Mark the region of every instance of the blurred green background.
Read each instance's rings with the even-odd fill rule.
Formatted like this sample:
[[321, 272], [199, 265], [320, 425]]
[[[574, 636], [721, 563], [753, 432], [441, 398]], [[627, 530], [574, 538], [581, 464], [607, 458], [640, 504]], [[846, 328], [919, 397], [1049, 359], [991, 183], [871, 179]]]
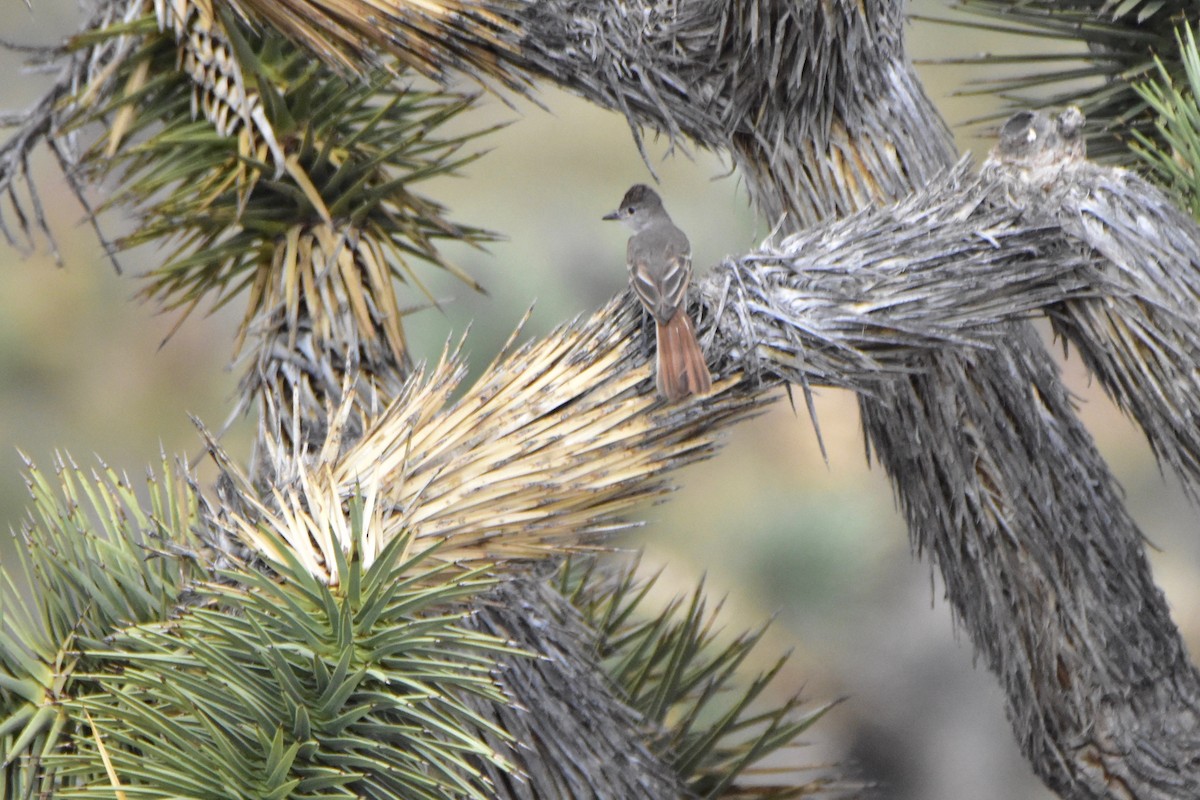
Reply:
[[[854, 399], [826, 389], [816, 401], [829, 461], [823, 461], [808, 418], [779, 401], [770, 412], [729, 432], [721, 456], [679, 475], [680, 490], [668, 502], [645, 510], [646, 526], [626, 538], [629, 547], [645, 547], [648, 568], [666, 567], [660, 595], [687, 590], [704, 576], [713, 599], [725, 597], [725, 627], [732, 635], [776, 615], [758, 665], [795, 649], [778, 691], [802, 690], [815, 702], [848, 698], [807, 736], [808, 746], [790, 754], [799, 765], [841, 761], [849, 775], [880, 783], [873, 796], [898, 800], [1032, 800], [1052, 797], [1031, 775], [1012, 738], [995, 681], [973, 663], [971, 644], [955, 634], [937, 577], [913, 557], [888, 484], [880, 472], [867, 469]], [[211, 317], [196, 314], [160, 348], [176, 319], [131, 299], [152, 253], [125, 260], [127, 274], [116, 276], [51, 161], [43, 152], [33, 166], [65, 264], [57, 268], [44, 241], [31, 253], [0, 247], [0, 517], [7, 528], [19, 526], [27, 504], [18, 449], [47, 469], [61, 450], [86, 466], [103, 461], [138, 478], [163, 452], [195, 458], [202, 450], [188, 412], [218, 429], [228, 417], [240, 368], [229, 363], [237, 304]], [[454, 179], [439, 179], [424, 188], [460, 221], [486, 226], [508, 237], [483, 252], [460, 248], [453, 255], [489, 289], [486, 298], [439, 274], [429, 281], [446, 310], [419, 312], [407, 322], [418, 355], [435, 359], [443, 342], [473, 324], [467, 348], [474, 364], [485, 365], [531, 303], [537, 303], [527, 333], [537, 336], [571, 315], [588, 312], [625, 287], [624, 229], [600, 221], [631, 183], [650, 180], [623, 119], [554, 90], [538, 94], [546, 108], [484, 96], [476, 110], [453, 122], [457, 132], [511, 122], [479, 143], [491, 152]], [[1158, 578], [1194, 651], [1200, 633], [1197, 597], [1200, 545], [1195, 516], [1172, 478], [1163, 479], [1139, 434], [1088, 381], [1077, 360], [1063, 366], [1086, 420], [1125, 488], [1132, 511], [1157, 548], [1152, 554]], [[708, 152], [665, 156], [664, 143], [651, 144], [667, 208], [691, 238], [698, 271], [754, 246], [769, 232], [770, 223], [755, 219], [726, 161]], [[916, 22], [909, 27], [910, 48], [917, 59], [991, 52], [1024, 52], [1047, 44]], [[7, 0], [0, 38], [18, 43], [53, 42], [75, 29], [79, 15], [73, 0], [38, 0], [30, 12], [17, 0]], [[990, 97], [951, 97], [987, 72], [978, 68], [921, 66], [927, 89], [952, 124], [990, 112], [998, 102]], [[48, 77], [23, 71], [18, 54], [0, 53], [0, 109], [22, 109], [45, 88]], [[249, 423], [242, 419], [224, 437], [229, 449], [241, 457], [249, 453]], [[959, 146], [981, 157], [990, 143], [974, 129], [958, 128]], [[916, 13], [946, 14], [940, 1], [914, 2]], [[110, 233], [129, 224], [109, 218]]]

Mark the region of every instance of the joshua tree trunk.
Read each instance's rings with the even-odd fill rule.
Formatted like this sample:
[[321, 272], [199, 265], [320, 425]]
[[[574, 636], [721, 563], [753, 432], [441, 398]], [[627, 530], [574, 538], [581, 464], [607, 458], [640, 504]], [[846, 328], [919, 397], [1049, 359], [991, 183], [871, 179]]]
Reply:
[[[873, 222], [893, 221], [896, 211], [871, 212], [839, 227], [823, 221], [914, 192], [927, 209], [957, 210], [928, 180], [955, 159], [945, 125], [923, 94], [903, 50], [902, 2], [692, 2], [669, 9], [648, 5], [637, 13], [551, 0], [525, 6], [523, 56], [547, 74], [592, 100], [624, 111], [631, 120], [733, 153], [761, 213], [811, 244], [789, 248], [815, 267], [796, 293], [780, 299], [777, 286], [766, 289], [757, 307], [729, 288], [751, 284], [748, 276], [719, 273], [709, 280], [708, 292], [730, 291], [719, 339], [733, 350], [764, 342], [745, 355], [769, 374], [808, 385], [829, 382], [859, 389], [864, 427], [879, 461], [892, 477], [917, 552], [927, 553], [941, 572], [956, 616], [1003, 685], [1015, 735], [1038, 775], [1066, 798], [1185, 798], [1200, 795], [1200, 736], [1196, 715], [1200, 684], [1149, 570], [1141, 534], [1126, 511], [1112, 476], [1073, 410], [1051, 359], [1026, 321], [997, 323], [988, 348], [945, 345], [902, 353], [895, 376], [809, 373], [820, 342], [800, 347], [810, 311], [825, 312], [817, 296], [829, 269], [852, 279], [857, 255], [872, 253]], [[1103, 301], [1070, 301], [1063, 329], [1088, 353], [1108, 353], [1128, 329], [1150, 328], [1150, 343], [1179, 323], [1186, 343], [1166, 351], [1154, 382], [1130, 380], [1156, 352], [1152, 344], [1133, 348], [1118, 366], [1088, 358], [1106, 386], [1134, 414], [1168, 464], [1192, 481], [1198, 445], [1195, 316], [1200, 242], [1189, 218], [1163, 209], [1160, 195], [1118, 173], [1082, 168], [1047, 173], [1055, 198], [1070, 197], [1055, 220], [1060, 247], [1085, 251], [1098, 240], [1129, 234], [1140, 209], [1167, 242], [1177, 226], [1188, 233], [1171, 243], [1166, 280], [1159, 275], [1156, 236], [1101, 249], [1113, 262], [1095, 271], [1093, 288], [1110, 295], [1113, 273], [1129, 269], [1120, 295], [1147, 283], [1145, 304], [1124, 303], [1111, 326], [1090, 323]], [[969, 199], [1022, 209], [1054, 207], [1043, 196], [1048, 183], [1007, 191]], [[905, 220], [882, 231], [882, 250], [931, 249], [914, 241], [921, 225]], [[601, 31], [588, 50], [571, 47], [586, 31]], [[863, 303], [887, 292], [876, 285], [862, 292]], [[1167, 306], [1156, 324], [1144, 319], [1159, 303]], [[959, 280], [971, 281], [972, 268], [960, 261]], [[1184, 427], [1186, 442], [1160, 434]], [[1152, 395], [1167, 386], [1174, 406]], [[836, 236], [841, 253], [818, 247]], [[801, 330], [779, 331], [785, 315]], [[1048, 218], [1045, 211], [1025, 217], [1031, 224]], [[621, 26], [639, 26], [644, 35], [630, 36]]]

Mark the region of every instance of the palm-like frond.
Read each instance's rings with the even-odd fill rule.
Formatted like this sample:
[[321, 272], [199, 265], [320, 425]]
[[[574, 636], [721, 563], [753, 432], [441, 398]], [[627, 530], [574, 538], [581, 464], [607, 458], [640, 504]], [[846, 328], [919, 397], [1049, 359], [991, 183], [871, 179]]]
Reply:
[[[733, 379], [719, 384], [701, 416], [688, 404], [662, 405], [654, 394], [637, 388], [650, 376], [650, 367], [628, 335], [638, 313], [625, 297], [593, 315], [561, 327], [543, 340], [503, 353], [455, 403], [450, 400], [467, 369], [456, 353], [447, 352], [428, 375], [414, 375], [395, 402], [368, 417], [362, 429], [346, 426], [358, 401], [352, 394], [320, 426], [325, 440], [287, 448], [270, 438], [263, 456], [279, 488], [273, 501], [252, 501], [253, 510], [229, 516], [231, 535], [266, 553], [273, 544], [260, 533], [268, 529], [302, 557], [311, 570], [337, 583], [336, 554], [346, 549], [349, 527], [329, 523], [338, 517], [316, 511], [341, 507], [349, 496], [364, 492], [378, 520], [378, 530], [365, 538], [367, 560], [396, 537], [410, 531], [416, 549], [435, 547], [434, 560], [463, 565], [533, 558], [593, 546], [598, 538], [625, 525], [619, 517], [638, 503], [667, 491], [660, 478], [667, 470], [708, 456], [716, 449], [715, 429], [721, 422], [751, 415], [765, 399], [731, 391]], [[253, 480], [213, 446], [215, 453], [242, 496], [254, 498]]]
[[802, 711], [798, 695], [764, 710], [755, 705], [786, 663], [786, 656], [742, 686], [740, 668], [747, 655], [761, 640], [766, 626], [719, 645], [716, 624], [720, 609], [708, 610], [703, 581], [688, 598], [676, 598], [654, 613], [642, 607], [658, 576], [639, 579], [636, 560], [615, 571], [597, 566], [595, 559], [570, 560], [559, 573], [558, 587], [596, 630], [598, 655], [608, 673], [630, 704], [661, 731], [651, 745], [675, 767], [697, 796], [709, 798], [762, 798], [773, 800], [817, 795], [836, 787], [825, 777], [804, 780], [799, 768], [769, 768], [765, 763], [780, 750], [796, 744], [796, 738], [823, 715], [830, 705]]
[[6, 562], [0, 592], [0, 749], [3, 753], [3, 796], [20, 797], [49, 778], [40, 769], [46, 758], [78, 721], [61, 705], [89, 682], [86, 674], [99, 665], [82, 643], [102, 641], [125, 626], [167, 619], [174, 611], [187, 584], [206, 575], [199, 562], [185, 555], [200, 546], [191, 531], [198, 521], [198, 503], [183, 471], [164, 466], [162, 478], [149, 476], [150, 506], [145, 510], [128, 479], [106, 468], [89, 475], [68, 461], [57, 465], [58, 486], [29, 463], [27, 475], [34, 506], [16, 548], [21, 570]]
[[967, 59], [968, 63], [992, 66], [998, 73], [1016, 65], [1041, 65], [1016, 74], [1004, 74], [978, 82], [978, 91], [998, 95], [1008, 102], [987, 121], [997, 121], [1020, 109], [1078, 105], [1089, 119], [1088, 148], [1090, 157], [1129, 166], [1137, 161], [1129, 148], [1137, 133], [1158, 140], [1152, 108], [1135, 87], [1156, 72], [1155, 58], [1159, 56], [1174, 79], [1184, 72], [1176, 54], [1176, 30], [1181, 21], [1194, 12], [1194, 5], [1186, 0], [1134, 0], [1118, 3], [1106, 0], [955, 0], [954, 8], [982, 20], [936, 19], [942, 23], [1026, 36], [1036, 40], [1077, 40], [1086, 49], [1073, 57], [1060, 51], [1032, 52], [1013, 56], [985, 54]]
[[[489, 235], [448, 221], [441, 206], [412, 192], [418, 181], [455, 169], [467, 160], [458, 151], [471, 136], [439, 139], [434, 129], [470, 104], [470, 97], [418, 91], [384, 72], [366, 80], [341, 78], [274, 34], [256, 34], [229, 19], [226, 29], [233, 48], [212, 62], [250, 73], [244, 80], [212, 79], [226, 98], [235, 86], [255, 84], [253, 105], [206, 107], [217, 122], [192, 117], [197, 82], [174, 66], [182, 51], [172, 36], [158, 34], [155, 18], [147, 15], [121, 29], [120, 35], [139, 34], [143, 44], [120, 64], [112, 81], [121, 86], [102, 107], [81, 109], [78, 124], [130, 112], [124, 143], [115, 149], [103, 138], [84, 156], [96, 177], [117, 174], [123, 188], [108, 204], [136, 208], [144, 223], [120, 244], [127, 248], [151, 242], [170, 243], [171, 255], [151, 273], [144, 293], [171, 308], [191, 309], [207, 296], [220, 305], [246, 286], [252, 289], [242, 333], [258, 316], [282, 313], [294, 337], [301, 320], [318, 328], [330, 326], [330, 297], [355, 304], [352, 317], [362, 340], [384, 339], [398, 360], [406, 356], [393, 277], [420, 283], [412, 262], [422, 260], [450, 270], [473, 286], [477, 285], [438, 252], [438, 239], [478, 241]], [[231, 122], [261, 113], [280, 143]], [[283, 158], [278, 170], [269, 168], [273, 159]], [[92, 36], [119, 35], [110, 29]]]
[[393, 53], [401, 63], [442, 82], [453, 72], [511, 88], [523, 88], [529, 79], [501, 55], [515, 53], [517, 36], [511, 17], [513, 5], [505, 0], [236, 0], [240, 7], [298, 42], [332, 65], [349, 72], [361, 71], [364, 64], [380, 64], [380, 53]]
[[1178, 50], [1183, 61], [1185, 80], [1177, 81], [1164, 61], [1156, 60], [1158, 75], [1135, 88], [1156, 115], [1154, 138], [1135, 130], [1136, 143], [1132, 148], [1151, 168], [1158, 182], [1174, 193], [1182, 205], [1189, 209], [1194, 217], [1200, 218], [1200, 106], [1200, 53], [1193, 29], [1189, 23], [1178, 38]]
[[[144, 797], [211, 796], [257, 798], [401, 798], [488, 797], [488, 792], [470, 762], [497, 756], [465, 732], [484, 724], [457, 699], [462, 691], [498, 700], [487, 673], [501, 642], [458, 626], [463, 613], [444, 610], [487, 584], [479, 574], [441, 576], [406, 555], [408, 541], [399, 537], [367, 568], [356, 548], [343, 555], [344, 581], [334, 590], [293, 560], [269, 563], [273, 577], [251, 570], [225, 574], [238, 583], [201, 589], [206, 608], [193, 608], [172, 622], [131, 627], [88, 647], [89, 656], [103, 668], [90, 677], [90, 692], [67, 704], [68, 712], [87, 720], [74, 738], [75, 747], [55, 755], [49, 762], [78, 787], [62, 796], [120, 797], [123, 790]], [[364, 530], [362, 503], [350, 503], [353, 527]]]

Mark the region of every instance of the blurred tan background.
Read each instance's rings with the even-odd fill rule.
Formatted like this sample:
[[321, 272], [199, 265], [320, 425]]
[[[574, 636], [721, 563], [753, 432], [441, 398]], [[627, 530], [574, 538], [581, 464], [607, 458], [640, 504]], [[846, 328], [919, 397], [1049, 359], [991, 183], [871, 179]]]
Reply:
[[[894, 800], [1043, 800], [1051, 796], [1030, 773], [1012, 740], [999, 691], [989, 673], [973, 666], [971, 644], [955, 634], [938, 580], [910, 554], [907, 536], [882, 473], [867, 468], [854, 398], [828, 389], [818, 396], [818, 412], [830, 460], [823, 462], [808, 418], [779, 401], [771, 412], [730, 432], [721, 456], [679, 475], [682, 488], [665, 504], [645, 510], [646, 526], [626, 538], [630, 547], [646, 547], [648, 567], [667, 566], [662, 592], [686, 591], [705, 575], [713, 601], [724, 596], [726, 629], [733, 634], [776, 615], [758, 666], [793, 648], [791, 665], [777, 687], [781, 693], [800, 690], [815, 702], [847, 697], [806, 739], [811, 744], [791, 755], [802, 765], [840, 761], [848, 774], [879, 783], [872, 796]], [[127, 274], [116, 276], [48, 157], [33, 164], [66, 265], [56, 268], [43, 241], [28, 255], [0, 244], [0, 520], [5, 528], [19, 526], [26, 504], [18, 447], [47, 470], [61, 448], [85, 466], [104, 460], [136, 481], [164, 452], [194, 457], [201, 451], [188, 412], [219, 428], [229, 412], [239, 369], [228, 364], [237, 304], [211, 318], [196, 314], [160, 349], [175, 317], [131, 300], [148, 259], [126, 259]], [[425, 193], [450, 207], [454, 219], [491, 228], [509, 237], [485, 251], [455, 250], [458, 261], [487, 286], [490, 297], [479, 297], [442, 275], [430, 281], [447, 312], [423, 311], [408, 321], [418, 356], [433, 357], [474, 319], [467, 350], [479, 366], [488, 361], [530, 303], [537, 301], [528, 334], [537, 335], [572, 315], [589, 311], [625, 287], [624, 229], [599, 221], [631, 183], [650, 180], [622, 118], [549, 89], [540, 95], [547, 111], [523, 101], [511, 109], [492, 96], [454, 123], [456, 131], [512, 122], [479, 144], [493, 152], [466, 168], [464, 177], [428, 184]], [[1153, 555], [1157, 575], [1195, 652], [1200, 628], [1197, 599], [1200, 527], [1173, 479], [1162, 479], [1141, 437], [1088, 382], [1077, 361], [1064, 366], [1087, 422], [1128, 493], [1130, 508], [1158, 549]], [[769, 232], [769, 224], [754, 218], [727, 163], [707, 152], [656, 161], [667, 207], [691, 239], [698, 270], [752, 247]], [[0, 38], [16, 42], [51, 42], [75, 29], [78, 13], [72, 0], [38, 0], [30, 13], [19, 0], [7, 0]], [[1026, 51], [1047, 43], [991, 38], [976, 32], [915, 22], [908, 29], [915, 58]], [[949, 97], [983, 74], [978, 68], [922, 66], [927, 89], [953, 125], [995, 108], [993, 99]], [[19, 56], [0, 54], [0, 109], [23, 109], [47, 83], [45, 77], [21, 72]], [[235, 454], [248, 455], [248, 423], [242, 419], [225, 438]], [[956, 127], [961, 148], [982, 156], [990, 142]], [[939, 1], [917, 0], [914, 12], [946, 14]]]

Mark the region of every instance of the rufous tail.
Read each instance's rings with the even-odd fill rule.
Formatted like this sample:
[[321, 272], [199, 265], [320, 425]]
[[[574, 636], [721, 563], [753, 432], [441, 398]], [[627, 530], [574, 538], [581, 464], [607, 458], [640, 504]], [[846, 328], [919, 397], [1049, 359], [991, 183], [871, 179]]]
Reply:
[[672, 403], [692, 394], [701, 396], [709, 394], [712, 388], [711, 377], [701, 349], [697, 340], [692, 321], [684, 308], [680, 308], [671, 320], [664, 324], [656, 322], [657, 360], [656, 384], [660, 395]]

